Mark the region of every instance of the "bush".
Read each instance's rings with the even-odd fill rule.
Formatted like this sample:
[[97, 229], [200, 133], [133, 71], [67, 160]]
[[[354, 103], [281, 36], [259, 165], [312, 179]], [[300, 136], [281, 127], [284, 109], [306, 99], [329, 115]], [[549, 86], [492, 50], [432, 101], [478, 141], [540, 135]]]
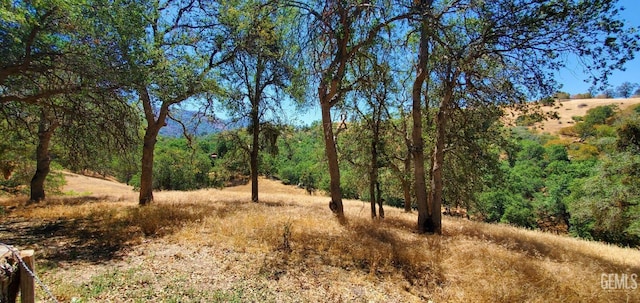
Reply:
[[608, 118], [612, 117], [617, 109], [617, 105], [607, 105], [605, 106], [600, 106], [587, 110], [587, 114], [584, 118], [584, 122], [591, 125], [601, 124], [605, 124]]
[[560, 135], [572, 137], [577, 137], [579, 136], [575, 128], [575, 126], [570, 126], [562, 128], [558, 132]]
[[540, 103], [544, 106], [553, 106], [555, 103], [555, 99], [552, 97], [541, 98]]
[[532, 113], [534, 114], [523, 115], [519, 116], [516, 120], [515, 122], [517, 126], [531, 126], [538, 122], [540, 122], [544, 120], [544, 118], [541, 114], [537, 113]]
[[506, 206], [504, 214], [500, 221], [504, 223], [508, 223], [523, 227], [530, 228], [534, 228], [536, 225], [535, 221], [535, 217], [532, 206], [526, 201], [522, 200], [513, 200], [510, 204]]
[[588, 92], [587, 93], [583, 93], [577, 94], [572, 97], [572, 99], [589, 99], [593, 98], [592, 94]]
[[569, 150], [569, 155], [572, 160], [578, 161], [594, 159], [598, 157], [599, 151], [597, 147], [593, 145], [585, 143], [580, 144], [573, 144]]
[[566, 92], [557, 92], [554, 97], [557, 99], [562, 100], [566, 100], [570, 99], [570, 94]]

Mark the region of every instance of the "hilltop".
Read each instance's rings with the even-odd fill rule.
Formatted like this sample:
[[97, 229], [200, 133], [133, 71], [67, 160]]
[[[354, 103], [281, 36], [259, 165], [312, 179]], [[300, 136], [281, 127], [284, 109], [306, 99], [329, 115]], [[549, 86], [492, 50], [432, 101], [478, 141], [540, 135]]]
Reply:
[[[559, 134], [560, 129], [574, 124], [573, 116], [585, 116], [588, 110], [599, 106], [616, 105], [621, 111], [631, 106], [640, 104], [640, 97], [623, 99], [619, 98], [615, 99], [612, 98], [602, 99], [595, 98], [591, 99], [578, 99], [562, 100], [553, 106], [541, 106], [543, 112], [557, 112], [560, 119], [550, 119], [536, 123], [529, 128], [543, 132], [547, 132], [551, 134]], [[515, 120], [522, 112], [508, 110], [505, 116], [505, 122], [510, 125], [515, 125]]]
[[[248, 186], [187, 192], [165, 191], [157, 192], [153, 206], [138, 208], [135, 193], [127, 186], [112, 181], [71, 175], [64, 191], [76, 195], [51, 198], [46, 203], [30, 205], [19, 199], [0, 199], [5, 210], [0, 238], [18, 247], [35, 249], [38, 272], [59, 300], [66, 302], [217, 302], [427, 302], [640, 302], [640, 292], [631, 281], [631, 274], [640, 274], [640, 251], [502, 225], [493, 225], [445, 217], [442, 236], [417, 234], [413, 231], [417, 215], [387, 206], [385, 220], [371, 221], [366, 203], [354, 200], [345, 200], [346, 225], [340, 225], [327, 208], [328, 197], [306, 195], [303, 190], [266, 179], [260, 179], [261, 203], [251, 203]], [[628, 277], [627, 289], [606, 290], [608, 277]], [[38, 291], [39, 298], [45, 300], [44, 292]]]

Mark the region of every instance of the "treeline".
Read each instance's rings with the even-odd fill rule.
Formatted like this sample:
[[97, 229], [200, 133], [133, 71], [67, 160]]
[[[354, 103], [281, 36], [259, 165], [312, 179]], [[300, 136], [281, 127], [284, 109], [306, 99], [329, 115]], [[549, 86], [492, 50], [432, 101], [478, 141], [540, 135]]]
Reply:
[[[534, 133], [522, 127], [504, 128], [497, 122], [480, 132], [482, 137], [459, 137], [460, 141], [452, 143], [444, 191], [444, 207], [463, 210], [474, 220], [506, 223], [528, 228], [570, 234], [584, 238], [631, 246], [640, 246], [640, 105], [621, 111], [614, 105], [591, 108], [584, 117], [574, 117], [575, 124], [562, 130], [563, 137]], [[160, 136], [155, 152], [153, 188], [157, 190], [188, 190], [212, 187], [223, 187], [248, 182], [250, 136], [246, 127], [191, 139]], [[308, 126], [288, 126], [279, 128], [275, 145], [265, 138], [260, 139], [259, 171], [261, 175], [305, 188], [311, 193], [330, 190], [321, 127], [318, 122]], [[404, 166], [407, 153], [399, 126], [411, 121], [397, 117], [388, 120], [378, 142], [380, 158], [376, 164], [379, 171], [378, 188], [386, 205], [410, 209], [417, 207], [411, 192], [412, 165]], [[346, 198], [371, 201], [369, 166], [371, 146], [361, 120], [345, 124], [337, 139], [342, 173], [341, 188]], [[140, 175], [137, 158], [140, 152], [114, 154], [110, 157], [96, 157], [89, 165], [81, 166], [75, 159], [57, 155], [56, 151], [65, 147], [59, 144], [53, 144], [54, 169], [68, 168], [77, 171], [87, 170], [107, 176], [113, 176], [139, 189]], [[26, 191], [33, 162], [23, 155], [32, 153], [36, 145], [16, 140], [3, 141], [4, 156], [12, 156], [15, 175], [0, 182], [3, 187]], [[60, 173], [51, 173], [47, 182], [49, 191], [59, 191], [64, 181]], [[486, 146], [476, 148], [481, 153], [469, 154], [474, 150], [470, 146], [484, 141]]]
[[[580, 99], [603, 98], [614, 98], [616, 97], [621, 98], [640, 97], [640, 84], [626, 81], [622, 83], [615, 87], [610, 87], [603, 90], [599, 93], [593, 89], [589, 91], [584, 93], [580, 93], [573, 95], [569, 94], [571, 93], [561, 91], [556, 93], [553, 97], [557, 99], [563, 100], [570, 99]], [[553, 99], [549, 99], [550, 101]]]
[[[563, 131], [573, 135], [561, 137], [535, 133], [522, 127], [504, 128], [496, 124], [490, 128], [494, 131], [480, 141], [496, 137], [487, 144], [485, 152], [473, 155], [471, 163], [452, 158], [448, 163], [444, 194], [444, 206], [468, 214], [470, 219], [507, 224], [559, 233], [566, 233], [583, 238], [630, 246], [640, 246], [640, 105], [621, 111], [614, 106], [600, 106], [589, 110], [585, 117], [575, 117], [578, 122]], [[161, 190], [179, 190], [227, 186], [248, 181], [248, 151], [240, 148], [249, 142], [247, 129], [238, 129], [198, 138], [191, 146], [185, 138], [162, 138], [157, 144], [154, 188]], [[309, 126], [282, 128], [275, 147], [261, 150], [259, 165], [261, 175], [308, 189], [310, 194], [317, 190], [328, 192], [330, 188], [322, 140], [322, 129], [318, 122]], [[341, 187], [346, 198], [371, 201], [368, 149], [371, 150], [360, 120], [348, 124], [338, 138], [338, 147], [342, 172]], [[405, 147], [391, 124], [402, 121], [391, 119], [379, 143], [378, 186], [386, 205], [411, 209], [417, 207], [411, 194], [410, 171], [402, 171], [403, 160], [398, 152]], [[464, 153], [473, 150], [465, 146]], [[131, 184], [137, 185], [135, 176]], [[408, 202], [405, 190], [409, 192]]]

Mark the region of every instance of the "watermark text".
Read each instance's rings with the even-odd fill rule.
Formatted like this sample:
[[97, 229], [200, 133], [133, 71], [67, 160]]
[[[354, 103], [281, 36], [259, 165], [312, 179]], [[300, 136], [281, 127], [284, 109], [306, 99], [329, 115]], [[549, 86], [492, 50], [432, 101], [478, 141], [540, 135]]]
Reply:
[[638, 274], [634, 273], [601, 273], [601, 285], [602, 289], [607, 290], [636, 290], [638, 287]]

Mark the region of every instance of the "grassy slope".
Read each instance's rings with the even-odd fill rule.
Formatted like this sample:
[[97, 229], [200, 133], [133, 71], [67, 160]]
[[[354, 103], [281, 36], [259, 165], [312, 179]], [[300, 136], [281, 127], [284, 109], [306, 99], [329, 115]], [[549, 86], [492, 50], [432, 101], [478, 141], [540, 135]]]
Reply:
[[35, 248], [38, 270], [55, 295], [62, 301], [91, 302], [191, 302], [234, 301], [279, 302], [283, 301], [318, 302], [486, 302], [640, 302], [640, 289], [607, 291], [601, 288], [602, 273], [640, 274], [640, 251], [503, 226], [444, 218], [444, 236], [418, 235], [413, 232], [417, 214], [408, 214], [388, 207], [383, 222], [369, 219], [368, 206], [358, 201], [345, 201], [347, 225], [340, 225], [329, 212], [326, 197], [304, 195], [304, 191], [261, 179], [261, 204], [250, 203], [249, 187], [183, 192], [157, 192], [154, 206], [138, 208], [135, 202], [136, 195], [123, 185], [87, 177], [73, 176], [65, 190], [83, 193], [93, 192], [91, 196], [50, 199], [46, 204], [25, 206], [23, 200], [0, 200], [0, 204], [9, 210], [0, 226], [0, 239], [22, 248]]
[[[615, 104], [622, 110], [634, 105], [640, 104], [640, 98], [636, 97], [637, 98], [619, 99], [574, 99], [563, 101], [561, 101], [559, 106], [549, 107], [541, 107], [544, 112], [554, 111], [557, 112], [560, 119], [552, 119], [535, 124], [532, 128], [542, 132], [546, 132], [552, 134], [558, 134], [560, 129], [574, 124], [572, 117], [577, 116], [585, 116], [587, 111], [598, 106], [601, 106]], [[505, 122], [512, 125], [515, 125], [515, 120], [520, 114], [509, 109], [506, 116]]]

